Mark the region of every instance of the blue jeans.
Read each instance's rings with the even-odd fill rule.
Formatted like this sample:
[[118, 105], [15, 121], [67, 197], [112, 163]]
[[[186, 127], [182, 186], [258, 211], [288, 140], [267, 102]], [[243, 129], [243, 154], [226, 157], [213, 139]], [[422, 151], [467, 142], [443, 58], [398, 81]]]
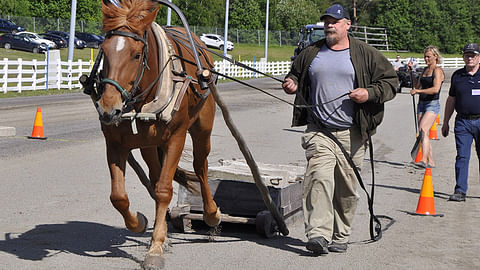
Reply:
[[470, 120], [461, 118], [457, 116], [455, 120], [455, 125], [454, 130], [456, 142], [456, 147], [457, 153], [455, 166], [456, 182], [455, 191], [459, 191], [466, 194], [468, 187], [468, 173], [471, 150], [472, 141], [475, 140], [475, 143], [477, 156], [480, 160], [480, 119]]

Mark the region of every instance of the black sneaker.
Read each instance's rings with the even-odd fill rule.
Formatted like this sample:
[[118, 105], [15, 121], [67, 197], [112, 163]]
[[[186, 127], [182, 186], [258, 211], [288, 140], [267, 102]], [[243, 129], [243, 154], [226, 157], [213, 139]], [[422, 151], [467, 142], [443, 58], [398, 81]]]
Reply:
[[451, 195], [448, 200], [450, 201], [454, 201], [458, 202], [465, 201], [466, 199], [466, 194], [463, 193], [459, 191], [455, 191], [454, 194]]
[[309, 239], [306, 245], [306, 249], [313, 252], [315, 254], [320, 254], [318, 255], [324, 254], [328, 254], [328, 243], [324, 237], [314, 237], [316, 238]]
[[330, 252], [341, 253], [345, 253], [347, 250], [347, 243], [337, 243], [333, 241], [330, 245], [329, 243], [328, 249]]

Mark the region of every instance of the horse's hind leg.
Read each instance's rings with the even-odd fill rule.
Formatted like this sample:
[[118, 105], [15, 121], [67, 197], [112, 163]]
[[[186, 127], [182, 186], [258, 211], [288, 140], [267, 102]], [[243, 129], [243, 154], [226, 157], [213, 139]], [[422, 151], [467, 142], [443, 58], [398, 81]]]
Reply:
[[110, 200], [113, 205], [120, 213], [123, 216], [126, 227], [131, 231], [137, 233], [142, 233], [146, 230], [148, 221], [144, 215], [139, 212], [133, 214], [129, 209], [130, 204], [125, 187], [125, 175], [126, 161], [129, 151], [127, 150], [123, 151], [119, 146], [112, 146], [107, 143], [107, 157], [111, 178], [111, 189]]
[[194, 159], [193, 164], [194, 169], [197, 176], [200, 180], [200, 184], [203, 204], [204, 212], [204, 220], [206, 224], [212, 227], [217, 226], [220, 222], [220, 211], [212, 197], [212, 195], [208, 183], [208, 162], [207, 158], [210, 152], [211, 143], [210, 142], [211, 129], [212, 129], [215, 111], [214, 107], [206, 105], [202, 110], [201, 115], [189, 130], [192, 138], [193, 148], [193, 155]]

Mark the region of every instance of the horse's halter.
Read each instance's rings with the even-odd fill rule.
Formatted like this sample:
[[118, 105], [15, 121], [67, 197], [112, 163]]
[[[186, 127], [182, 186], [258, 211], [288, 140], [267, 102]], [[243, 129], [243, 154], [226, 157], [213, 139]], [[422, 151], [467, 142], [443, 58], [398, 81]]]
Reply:
[[[144, 74], [146, 69], [149, 68], [147, 62], [148, 49], [147, 36], [147, 31], [145, 31], [144, 39], [138, 35], [131, 32], [122, 31], [118, 30], [111, 30], [106, 33], [106, 38], [116, 35], [128, 37], [141, 42], [145, 45], [143, 46], [141, 60], [135, 80], [130, 90], [130, 91], [125, 90], [118, 82], [112, 79], [108, 78], [102, 78], [100, 81], [100, 88], [103, 89], [106, 83], [108, 83], [114, 86], [121, 94], [124, 105], [122, 111], [130, 111], [135, 103], [141, 99], [141, 95], [136, 97], [135, 95], [139, 88], [139, 84]], [[99, 93], [99, 99], [103, 93]]]

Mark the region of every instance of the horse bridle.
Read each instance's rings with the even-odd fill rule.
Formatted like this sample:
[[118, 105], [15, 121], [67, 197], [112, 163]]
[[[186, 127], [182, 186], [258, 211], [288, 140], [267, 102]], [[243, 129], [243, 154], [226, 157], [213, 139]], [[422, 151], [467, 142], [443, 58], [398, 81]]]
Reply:
[[[147, 36], [147, 32], [146, 30], [143, 38], [135, 33], [125, 31], [115, 30], [111, 30], [106, 33], [106, 38], [108, 38], [116, 35], [119, 36], [123, 36], [131, 38], [144, 44], [142, 51], [141, 59], [135, 81], [134, 82], [129, 92], [121, 86], [118, 82], [110, 78], [100, 78], [99, 83], [100, 89], [104, 89], [105, 84], [110, 84], [114, 86], [116, 90], [120, 92], [124, 104], [123, 111], [130, 111], [133, 105], [141, 99], [141, 96], [135, 96], [136, 92], [138, 91], [140, 82], [144, 75], [146, 69], [149, 68], [147, 62], [148, 49]], [[98, 53], [103, 55], [103, 49], [101, 49], [101, 53]], [[102, 93], [98, 93], [100, 98]]]

